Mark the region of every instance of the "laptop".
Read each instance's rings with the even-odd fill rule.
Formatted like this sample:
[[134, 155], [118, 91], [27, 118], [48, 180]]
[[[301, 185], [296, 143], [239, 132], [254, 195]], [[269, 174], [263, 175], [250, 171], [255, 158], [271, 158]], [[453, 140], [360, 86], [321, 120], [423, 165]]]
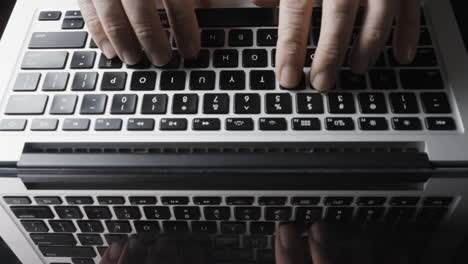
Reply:
[[[364, 227], [380, 222], [392, 230], [425, 231], [429, 236], [421, 242], [418, 261], [425, 263], [447, 263], [466, 233], [468, 217], [468, 102], [467, 56], [450, 1], [424, 0], [420, 42], [415, 62], [406, 66], [395, 63], [389, 44], [376, 66], [363, 76], [353, 75], [344, 64], [335, 90], [325, 94], [318, 93], [306, 82], [295, 90], [282, 90], [274, 79], [274, 57], [278, 19], [278, 10], [256, 8], [247, 0], [217, 1], [214, 9], [197, 9], [202, 37], [202, 51], [196, 59], [185, 61], [178, 56], [175, 44], [173, 61], [161, 69], [144, 62], [130, 66], [104, 58], [88, 33], [75, 0], [18, 0], [0, 44], [0, 236], [23, 263], [99, 263], [102, 254], [110, 244], [138, 233], [203, 233], [212, 236], [216, 246], [237, 250], [232, 259], [244, 263], [273, 263], [273, 240], [275, 228], [282, 222], [313, 223], [319, 221], [338, 223], [355, 223]], [[321, 8], [316, 6], [304, 72], [308, 72], [319, 34]], [[171, 39], [173, 34], [162, 11], [160, 15]]]

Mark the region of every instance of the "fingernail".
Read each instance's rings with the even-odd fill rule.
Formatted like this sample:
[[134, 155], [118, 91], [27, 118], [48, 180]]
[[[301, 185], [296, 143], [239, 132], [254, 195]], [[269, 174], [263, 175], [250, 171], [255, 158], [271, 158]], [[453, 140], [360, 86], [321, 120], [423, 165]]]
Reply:
[[298, 233], [295, 227], [291, 225], [282, 225], [284, 226], [280, 226], [279, 231], [280, 243], [282, 248], [285, 249], [295, 249], [300, 247], [300, 238]]
[[300, 83], [302, 75], [302, 69], [292, 66], [294, 65], [286, 64], [282, 69], [280, 75], [280, 83], [282, 87], [287, 88], [295, 88]]
[[104, 40], [101, 44], [101, 47], [102, 51], [106, 57], [107, 59], [111, 59], [115, 57], [116, 57], [116, 53], [114, 49], [110, 43], [111, 42], [105, 41]]
[[159, 66], [159, 67], [167, 65], [170, 61], [172, 57], [172, 56], [171, 52], [170, 54], [158, 52], [152, 52], [150, 55], [151, 61], [155, 66]]
[[141, 56], [139, 52], [133, 51], [124, 51], [122, 56], [124, 57], [122, 58], [126, 64], [131, 65], [135, 65], [139, 63], [140, 61]]
[[327, 72], [320, 72], [313, 77], [311, 83], [313, 87], [314, 88], [319, 91], [327, 91], [332, 89], [334, 79], [332, 75]]

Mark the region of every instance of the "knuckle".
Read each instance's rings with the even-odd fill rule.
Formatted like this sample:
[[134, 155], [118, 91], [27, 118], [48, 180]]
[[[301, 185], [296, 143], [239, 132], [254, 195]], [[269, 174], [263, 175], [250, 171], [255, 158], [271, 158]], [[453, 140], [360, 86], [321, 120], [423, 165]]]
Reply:
[[121, 36], [121, 34], [126, 32], [127, 30], [128, 32], [128, 27], [126, 23], [121, 19], [115, 19], [105, 25], [104, 26], [106, 31], [110, 38]]
[[136, 34], [139, 39], [146, 40], [151, 39], [153, 38], [155, 33], [154, 30], [154, 29], [151, 24], [147, 23], [137, 23], [133, 25], [135, 34]]
[[369, 28], [371, 29], [367, 29], [363, 34], [363, 38], [365, 42], [374, 43], [379, 43], [386, 40], [386, 38], [387, 34], [385, 29], [379, 28]]
[[189, 12], [175, 12], [173, 16], [171, 18], [172, 26], [177, 27], [184, 27], [191, 24], [195, 22], [192, 16]]
[[91, 31], [96, 31], [102, 28], [102, 26], [101, 22], [97, 16], [90, 16], [85, 18], [87, 26]]
[[317, 51], [316, 56], [317, 59], [321, 59], [325, 64], [329, 65], [333, 65], [337, 63], [340, 59], [343, 53], [343, 46], [338, 43], [335, 43], [332, 42], [328, 43], [322, 44]]
[[311, 6], [312, 4], [312, 0], [284, 0], [284, 5], [283, 7], [293, 12], [307, 12], [307, 8]]

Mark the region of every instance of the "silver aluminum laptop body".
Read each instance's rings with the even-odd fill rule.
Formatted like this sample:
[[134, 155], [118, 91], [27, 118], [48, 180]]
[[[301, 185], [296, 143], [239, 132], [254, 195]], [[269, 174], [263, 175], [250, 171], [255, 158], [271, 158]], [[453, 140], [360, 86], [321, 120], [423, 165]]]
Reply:
[[[33, 221], [26, 217], [21, 219], [13, 212], [12, 207], [49, 207], [55, 211], [54, 204], [40, 204], [35, 197], [59, 197], [61, 205], [78, 207], [83, 215], [81, 220], [88, 221], [85, 205], [68, 203], [68, 197], [92, 197], [94, 206], [99, 203], [98, 197], [124, 197], [124, 205], [131, 205], [130, 197], [154, 197], [172, 211], [177, 204], [162, 203], [162, 197], [188, 197], [188, 206], [202, 206], [195, 202], [194, 197], [222, 197], [221, 205], [230, 207], [233, 216], [235, 204], [227, 203], [226, 197], [255, 197], [252, 206], [262, 206], [259, 197], [286, 197], [285, 205], [293, 206], [292, 221], [301, 204], [293, 204], [293, 197], [319, 197], [316, 207], [324, 207], [324, 218], [328, 213], [328, 207], [341, 207], [341, 204], [327, 204], [327, 197], [352, 197], [353, 201], [348, 205], [356, 208], [351, 217], [357, 217], [360, 197], [384, 197], [385, 215], [391, 211], [390, 207], [407, 207], [405, 203], [394, 205], [393, 198], [416, 197], [414, 220], [425, 207], [433, 208], [441, 206], [447, 209], [423, 256], [425, 263], [445, 263], [447, 257], [452, 256], [463, 237], [468, 219], [468, 135], [465, 128], [468, 124], [468, 58], [449, 1], [427, 0], [424, 4], [424, 11], [439, 65], [445, 88], [441, 91], [446, 93], [452, 112], [444, 114], [431, 114], [421, 110], [415, 114], [396, 114], [390, 111], [377, 115], [391, 122], [395, 118], [416, 117], [421, 119], [422, 129], [415, 131], [403, 131], [390, 128], [385, 131], [365, 131], [359, 128], [360, 117], [377, 116], [362, 114], [358, 111], [350, 114], [282, 114], [289, 124], [285, 131], [261, 131], [260, 119], [269, 115], [263, 107], [258, 114], [251, 114], [255, 124], [252, 131], [228, 131], [224, 120], [240, 118], [231, 103], [229, 114], [219, 116], [222, 121], [221, 129], [216, 131], [196, 131], [190, 126], [195, 119], [208, 117], [200, 111], [192, 115], [182, 116], [169, 112], [163, 116], [150, 116], [139, 113], [120, 116], [124, 125], [120, 131], [97, 131], [93, 128], [97, 118], [115, 118], [108, 108], [101, 116], [85, 116], [91, 120], [88, 131], [64, 131], [61, 127], [67, 118], [83, 118], [78, 112], [70, 116], [55, 116], [49, 113], [50, 103], [41, 118], [57, 118], [58, 128], [54, 131], [40, 132], [31, 130], [33, 116], [19, 116], [28, 120], [23, 131], [0, 131], [0, 235], [23, 263], [70, 262], [70, 256], [44, 255], [43, 244], [36, 245], [21, 221]], [[0, 44], [0, 119], [14, 122], [19, 117], [6, 114], [10, 96], [15, 95], [14, 88], [18, 72], [29, 72], [20, 68], [33, 32], [61, 32], [61, 22], [38, 22], [39, 12], [44, 11], [61, 11], [63, 17], [68, 10], [78, 10], [74, 0], [19, 0], [15, 8]], [[289, 122], [298, 117], [317, 118], [322, 125], [320, 131], [296, 131]], [[338, 131], [326, 129], [328, 117], [351, 117], [356, 127], [353, 131]], [[187, 118], [189, 126], [185, 131], [161, 131], [161, 118]], [[453, 119], [456, 129], [448, 131], [429, 130], [426, 118], [448, 117]], [[125, 125], [132, 118], [155, 118], [153, 131], [129, 131]], [[222, 1], [215, 7], [253, 7], [248, 1]], [[34, 70], [42, 75], [37, 91], [29, 91], [22, 94], [54, 94], [40, 89], [48, 70]], [[451, 198], [447, 204], [430, 204], [429, 198]], [[98, 262], [100, 257], [97, 246], [91, 246], [95, 256], [87, 256]], [[128, 72], [127, 87], [132, 73], [140, 70], [123, 68], [115, 71]], [[43, 232], [53, 233], [49, 217], [43, 220], [48, 230]], [[109, 94], [108, 104], [116, 92], [104, 92], [97, 90], [89, 93]], [[65, 70], [72, 73], [68, 84], [70, 88], [73, 75], [81, 70], [69, 70], [68, 65]], [[224, 92], [232, 98], [237, 91], [220, 91], [217, 86], [214, 92]], [[101, 76], [107, 71], [96, 66], [92, 70]], [[147, 92], [126, 90], [121, 93], [134, 93], [141, 97]], [[189, 91], [188, 85], [183, 93], [195, 93], [203, 97], [204, 91]], [[90, 51], [90, 38], [87, 38], [85, 47], [78, 50]], [[84, 94], [67, 88], [62, 94]], [[103, 233], [98, 235], [103, 237], [102, 247], [108, 246]], [[68, 63], [76, 49], [70, 48]], [[388, 98], [393, 91], [380, 91]], [[31, 202], [18, 201], [14, 198], [28, 198]], [[402, 84], [398, 83], [398, 92], [404, 92]], [[418, 95], [428, 91], [423, 89], [414, 91]], [[262, 95], [274, 91], [254, 91]], [[72, 218], [72, 223], [78, 227], [78, 219]], [[240, 63], [234, 70], [245, 70]], [[167, 91], [170, 98], [178, 91]], [[159, 76], [163, 70], [152, 68]], [[142, 213], [145, 205], [137, 204]], [[266, 213], [257, 220], [265, 221]], [[269, 62], [265, 70], [273, 70]], [[76, 239], [79, 230], [71, 233]], [[273, 47], [265, 47], [269, 54]], [[199, 220], [208, 220], [202, 214]], [[209, 67], [218, 74], [220, 70]], [[111, 219], [118, 219], [113, 212]], [[141, 220], [150, 219], [146, 214]], [[77, 246], [84, 246], [78, 239]], [[60, 217], [55, 212], [53, 219]], [[250, 48], [261, 48], [255, 44]], [[414, 67], [423, 70], [428, 67]]]

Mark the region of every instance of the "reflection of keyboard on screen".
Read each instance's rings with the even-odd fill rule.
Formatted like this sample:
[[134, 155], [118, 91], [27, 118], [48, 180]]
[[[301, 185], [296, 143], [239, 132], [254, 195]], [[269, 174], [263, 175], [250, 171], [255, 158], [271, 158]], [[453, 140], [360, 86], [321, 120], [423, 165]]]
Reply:
[[[457, 130], [458, 126], [452, 115], [451, 99], [446, 90], [428, 28], [423, 20], [418, 52], [415, 61], [409, 65], [399, 65], [394, 59], [389, 44], [372, 71], [365, 75], [352, 74], [345, 64], [339, 75], [339, 80], [335, 90], [327, 94], [320, 94], [311, 89], [307, 79], [293, 91], [282, 89], [276, 82], [274, 71], [275, 46], [277, 38], [277, 29], [273, 19], [263, 19], [260, 15], [251, 26], [215, 27], [213, 19], [201, 19], [202, 50], [197, 58], [190, 60], [180, 58], [173, 40], [174, 52], [173, 60], [165, 67], [155, 68], [147, 61], [131, 66], [124, 65], [117, 59], [108, 60], [101, 53], [84, 28], [84, 23], [80, 11], [43, 11], [35, 23], [62, 30], [33, 32], [4, 111], [6, 118], [0, 121], [0, 131], [117, 131], [223, 131], [234, 133], [241, 131], [330, 131], [391, 131], [395, 132]], [[305, 65], [308, 69], [312, 62], [316, 44], [319, 37], [320, 9], [316, 9]], [[167, 35], [172, 40], [172, 34], [167, 27]], [[240, 12], [235, 9], [223, 12]], [[356, 28], [353, 38], [359, 33]]]

